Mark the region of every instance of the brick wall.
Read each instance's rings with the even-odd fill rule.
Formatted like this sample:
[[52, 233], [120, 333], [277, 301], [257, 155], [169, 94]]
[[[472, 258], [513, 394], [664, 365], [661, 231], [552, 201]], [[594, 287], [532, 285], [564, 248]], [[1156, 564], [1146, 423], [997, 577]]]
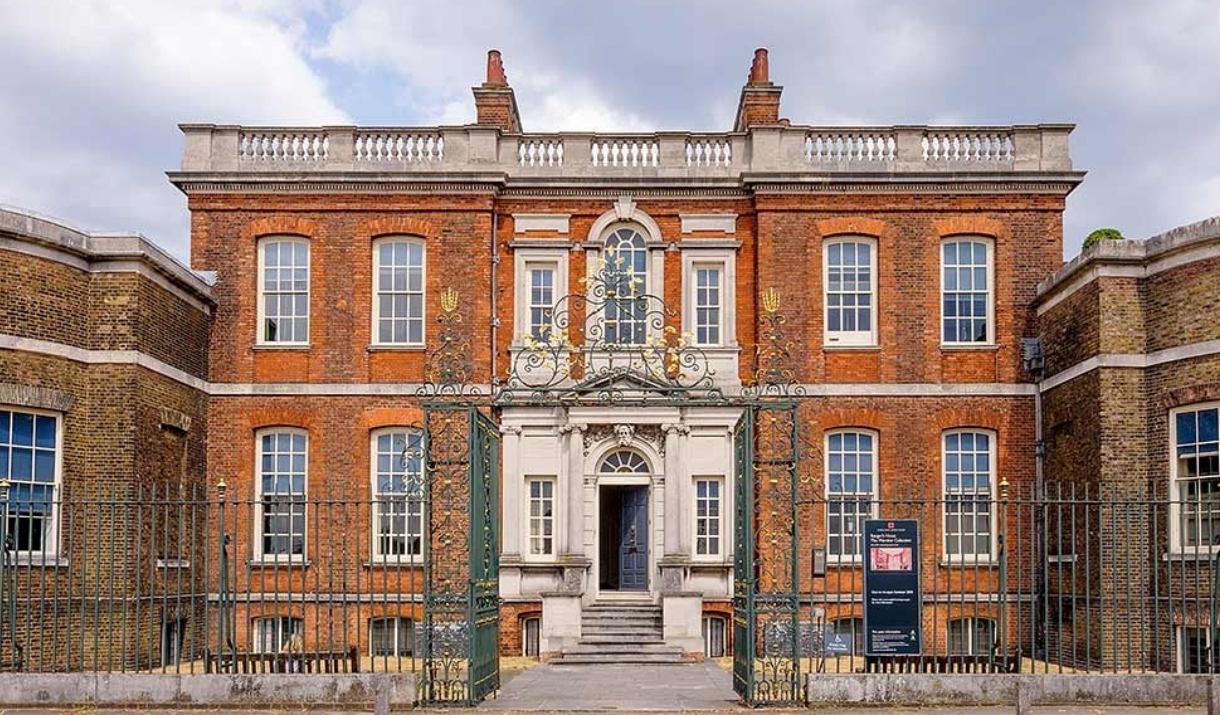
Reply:
[[[1202, 343], [1220, 336], [1216, 318], [1220, 308], [1215, 287], [1220, 261], [1209, 254], [1218, 237], [1198, 236], [1171, 246], [1177, 256], [1170, 265], [1160, 264], [1164, 241], [1157, 237], [1143, 244], [1094, 248], [1042, 290], [1040, 323], [1045, 341], [1049, 379], [1093, 357], [1107, 362], [1044, 392], [1045, 477], [1050, 493], [1104, 498], [1112, 502], [1098, 509], [1091, 529], [1077, 523], [1073, 548], [1078, 560], [1065, 584], [1060, 574], [1052, 575], [1057, 590], [1077, 600], [1076, 616], [1058, 623], [1060, 640], [1087, 647], [1094, 665], [1172, 668], [1176, 657], [1173, 628], [1184, 623], [1207, 623], [1194, 597], [1208, 598], [1213, 577], [1206, 562], [1169, 556], [1173, 501], [1182, 498], [1170, 485], [1170, 409], [1220, 398], [1220, 357], [1214, 354], [1182, 359], [1169, 356], [1148, 367], [1115, 364], [1147, 359], [1156, 351]], [[1070, 527], [1052, 524], [1047, 538], [1062, 542]], [[1131, 253], [1142, 257], [1133, 264], [1148, 275], [1133, 275]], [[1081, 597], [1088, 592], [1095, 600], [1086, 607]]]
[[[681, 234], [681, 213], [734, 213], [737, 219], [737, 336], [742, 348], [741, 378], [750, 379], [757, 331], [756, 301], [763, 290], [780, 289], [800, 381], [810, 383], [1016, 383], [1030, 379], [1020, 371], [1020, 338], [1035, 333], [1032, 306], [1035, 281], [1059, 264], [1062, 198], [1039, 195], [969, 196], [741, 195], [729, 198], [636, 199], [638, 209], [655, 220], [667, 243], [698, 242], [705, 236]], [[504, 374], [515, 325], [513, 241], [527, 242], [512, 223], [512, 213], [570, 214], [569, 242], [585, 242], [595, 221], [614, 206], [612, 198], [493, 198], [488, 195], [192, 195], [193, 265], [219, 273], [209, 366], [215, 382], [399, 383], [422, 380], [424, 351], [370, 351], [372, 240], [389, 232], [423, 236], [427, 245], [426, 310], [431, 344], [441, 288], [458, 287], [479, 379], [487, 380], [491, 356], [492, 231], [496, 241], [496, 373]], [[408, 396], [213, 397], [209, 413], [209, 464], [212, 475], [224, 475], [235, 500], [254, 500], [254, 434], [260, 427], [291, 426], [309, 430], [309, 486], [312, 496], [342, 490], [351, 498], [369, 498], [368, 433], [378, 427], [419, 422], [419, 404]], [[859, 398], [808, 400], [807, 427], [819, 448], [825, 429], [861, 425], [879, 430], [883, 499], [918, 491], [939, 495], [942, 431], [959, 426], [996, 429], [1001, 474], [1017, 487], [1033, 481], [1032, 400], [1027, 397]], [[822, 349], [822, 243], [827, 237], [858, 233], [877, 239], [879, 346], [871, 351], [839, 351]], [[305, 349], [266, 350], [255, 347], [257, 239], [262, 235], [304, 235], [311, 243], [311, 345]], [[940, 348], [940, 242], [945, 236], [983, 235], [995, 241], [995, 299], [996, 347], [959, 351]], [[663, 297], [674, 312], [668, 324], [679, 325], [682, 297], [681, 252], [666, 250]], [[335, 542], [331, 518], [309, 525], [311, 569], [333, 572], [320, 545]], [[501, 647], [505, 653], [520, 651], [519, 608], [502, 612]], [[568, 251], [568, 292], [582, 292], [587, 253]], [[245, 560], [252, 552], [249, 518], [236, 524], [236, 552]], [[283, 574], [275, 582], [288, 590], [301, 585], [299, 577]], [[365, 533], [368, 518], [353, 516], [354, 533]]]
[[[24, 651], [27, 670], [148, 667], [150, 660], [159, 665], [161, 607], [151, 609], [152, 595], [165, 593], [164, 575], [153, 562], [153, 536], [131, 501], [141, 489], [148, 498], [156, 487], [164, 500], [166, 486], [203, 484], [206, 473], [207, 400], [204, 393], [156, 371], [129, 363], [88, 363], [36, 352], [0, 349], [0, 389], [18, 397], [25, 388], [39, 388], [52, 397], [49, 404], [18, 403], [6, 406], [48, 409], [60, 415], [63, 434], [59, 497], [67, 501], [57, 506], [58, 539], [19, 573], [17, 643]], [[0, 301], [0, 333], [89, 350], [138, 350], [200, 378], [206, 374], [207, 314], [200, 308], [139, 272], [86, 271], [74, 262], [93, 260], [91, 256], [70, 255], [58, 261], [13, 250], [0, 250], [0, 295], [20, 297]], [[0, 642], [5, 660], [12, 657], [14, 640], [6, 635]], [[187, 576], [185, 593], [192, 593], [191, 576]], [[11, 236], [19, 246], [25, 237]]]
[[[487, 300], [491, 271], [491, 204], [487, 195], [424, 196], [248, 196], [192, 198], [192, 264], [196, 269], [216, 271], [220, 278], [214, 290], [218, 306], [212, 326], [211, 379], [216, 382], [421, 382], [425, 357], [423, 350], [371, 350], [372, 241], [380, 235], [399, 234], [423, 237], [426, 242], [425, 340], [434, 345], [441, 288], [459, 288], [462, 313], [469, 328], [474, 362], [480, 369], [479, 382], [489, 381], [490, 306]], [[308, 238], [310, 245], [310, 347], [256, 349], [257, 247], [259, 237], [284, 234]]]

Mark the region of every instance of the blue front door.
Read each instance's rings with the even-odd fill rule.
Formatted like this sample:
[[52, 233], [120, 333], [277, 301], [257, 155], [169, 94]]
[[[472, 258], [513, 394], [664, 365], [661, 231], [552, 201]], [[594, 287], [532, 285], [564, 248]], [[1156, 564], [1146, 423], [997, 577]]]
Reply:
[[647, 506], [648, 488], [644, 486], [623, 488], [621, 510], [619, 554], [619, 589], [623, 591], [646, 591], [648, 587], [648, 510]]

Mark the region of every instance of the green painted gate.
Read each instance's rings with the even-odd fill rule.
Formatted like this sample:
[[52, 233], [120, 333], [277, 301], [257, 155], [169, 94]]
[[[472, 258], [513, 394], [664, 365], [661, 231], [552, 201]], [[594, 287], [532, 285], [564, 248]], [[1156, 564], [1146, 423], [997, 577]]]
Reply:
[[499, 688], [499, 591], [498, 586], [500, 437], [498, 427], [477, 405], [454, 402], [424, 404], [425, 486], [425, 516], [429, 537], [429, 555], [425, 561], [423, 671], [420, 681], [421, 704], [474, 705]]
[[747, 404], [734, 433], [735, 499], [734, 542], [734, 689], [747, 705], [786, 706], [804, 704], [801, 664], [802, 636], [800, 604], [800, 542], [797, 518], [800, 448], [798, 411], [796, 403], [763, 401]]

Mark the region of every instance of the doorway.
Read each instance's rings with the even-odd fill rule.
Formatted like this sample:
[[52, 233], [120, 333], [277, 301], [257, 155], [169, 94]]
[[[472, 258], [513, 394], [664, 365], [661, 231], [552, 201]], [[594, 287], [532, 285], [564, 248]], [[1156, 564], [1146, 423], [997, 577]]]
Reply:
[[647, 592], [649, 588], [649, 568], [648, 487], [634, 485], [624, 486], [608, 485], [600, 488], [599, 539], [599, 586], [601, 591]]

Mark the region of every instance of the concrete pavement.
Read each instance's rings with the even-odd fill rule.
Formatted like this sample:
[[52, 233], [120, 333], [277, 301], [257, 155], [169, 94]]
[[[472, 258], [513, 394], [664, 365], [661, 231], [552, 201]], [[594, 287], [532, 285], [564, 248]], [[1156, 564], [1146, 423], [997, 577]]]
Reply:
[[480, 711], [600, 711], [677, 712], [689, 710], [731, 710], [736, 708], [737, 699], [732, 688], [731, 674], [712, 663], [681, 665], [629, 665], [577, 666], [539, 665], [521, 672], [505, 682], [498, 696], [480, 705]]
[[[749, 710], [734, 708], [719, 710], [700, 710], [699, 713], [746, 713], [753, 715], [880, 715], [891, 713], [903, 715], [1014, 715], [1015, 708], [988, 707], [984, 708], [875, 708], [804, 710]], [[1204, 715], [1204, 708], [1155, 708], [1122, 706], [1106, 707], [1067, 707], [1048, 706], [1032, 708], [1034, 715]], [[254, 713], [301, 713], [301, 710], [276, 711], [204, 710], [151, 710], [142, 708], [129, 710], [111, 709], [92, 709], [85, 711], [93, 715], [198, 715], [202, 712], [212, 715], [250, 715]], [[455, 709], [409, 711], [414, 715], [455, 715], [462, 712], [471, 715], [517, 715], [521, 713], [539, 711], [481, 707], [477, 710]], [[47, 709], [0, 709], [0, 715], [80, 715], [81, 710]], [[656, 708], [633, 710], [622, 708], [611, 708], [596, 710], [583, 708], [578, 711], [583, 715], [598, 713], [612, 713], [616, 715], [652, 715], [660, 711]], [[309, 715], [354, 715], [357, 711], [308, 710]], [[563, 713], [564, 709], [540, 712]]]

